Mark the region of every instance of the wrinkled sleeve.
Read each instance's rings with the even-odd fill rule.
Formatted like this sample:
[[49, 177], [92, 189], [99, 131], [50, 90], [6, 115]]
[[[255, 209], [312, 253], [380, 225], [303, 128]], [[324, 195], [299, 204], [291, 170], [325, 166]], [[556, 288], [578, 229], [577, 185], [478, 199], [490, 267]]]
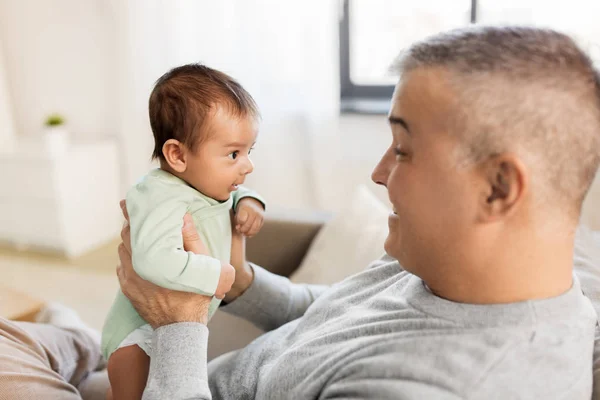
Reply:
[[208, 383], [207, 360], [208, 327], [198, 323], [178, 323], [158, 328], [154, 331], [152, 341], [153, 354], [151, 358], [149, 374], [147, 384], [143, 394], [142, 400], [183, 399], [209, 400], [212, 398]]
[[324, 285], [294, 284], [287, 278], [272, 273], [256, 265], [251, 264], [254, 271], [254, 280], [248, 289], [240, 296], [232, 302], [220, 308], [221, 310], [245, 319], [262, 329], [266, 331], [272, 330], [302, 316], [313, 302], [329, 288]]
[[134, 269], [142, 278], [162, 287], [175, 290], [198, 293], [209, 296], [214, 295], [221, 271], [221, 262], [213, 257], [195, 254], [184, 250], [181, 230], [183, 225], [183, 218], [188, 209], [188, 200], [184, 197], [166, 190], [157, 190], [151, 191], [139, 184], [128, 191], [126, 199], [127, 209], [130, 219], [132, 258]]

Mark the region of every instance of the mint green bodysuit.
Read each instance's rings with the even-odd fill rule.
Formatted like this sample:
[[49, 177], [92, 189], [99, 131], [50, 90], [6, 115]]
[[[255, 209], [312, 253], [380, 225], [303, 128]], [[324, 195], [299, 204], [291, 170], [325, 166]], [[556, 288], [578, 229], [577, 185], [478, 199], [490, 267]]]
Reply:
[[[161, 169], [154, 169], [128, 191], [126, 201], [130, 221], [131, 235], [132, 258], [135, 271], [144, 279], [165, 288], [214, 296], [221, 270], [221, 262], [230, 262], [231, 239], [231, 228], [230, 211], [242, 197], [253, 197], [265, 204], [258, 195], [248, 189], [241, 187], [225, 202], [221, 202], [204, 195], [179, 178]], [[104, 325], [102, 336], [102, 350], [106, 359], [118, 348], [120, 343], [132, 332], [147, 323], [138, 314], [123, 293], [119, 290]], [[182, 230], [183, 218], [186, 213], [190, 213], [200, 236], [212, 256], [199, 255], [183, 250]], [[213, 315], [221, 301], [213, 297], [209, 309], [209, 319]]]

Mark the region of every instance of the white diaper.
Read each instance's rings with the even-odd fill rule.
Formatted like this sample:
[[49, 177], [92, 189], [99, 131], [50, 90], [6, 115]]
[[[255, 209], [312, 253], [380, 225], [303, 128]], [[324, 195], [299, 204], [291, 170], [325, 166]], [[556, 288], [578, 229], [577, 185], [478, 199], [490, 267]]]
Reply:
[[150, 358], [152, 347], [152, 338], [153, 330], [149, 324], [146, 324], [137, 329], [133, 331], [119, 344], [118, 348], [121, 348], [133, 345], [138, 345]]

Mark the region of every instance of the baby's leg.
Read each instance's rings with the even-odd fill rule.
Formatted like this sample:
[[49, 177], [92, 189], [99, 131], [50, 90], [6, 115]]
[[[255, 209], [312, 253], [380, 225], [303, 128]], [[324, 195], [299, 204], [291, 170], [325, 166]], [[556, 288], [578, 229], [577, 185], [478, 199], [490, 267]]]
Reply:
[[119, 348], [109, 357], [107, 369], [111, 388], [109, 392], [114, 400], [136, 400], [141, 398], [146, 385], [149, 371], [150, 358], [141, 348], [135, 345]]

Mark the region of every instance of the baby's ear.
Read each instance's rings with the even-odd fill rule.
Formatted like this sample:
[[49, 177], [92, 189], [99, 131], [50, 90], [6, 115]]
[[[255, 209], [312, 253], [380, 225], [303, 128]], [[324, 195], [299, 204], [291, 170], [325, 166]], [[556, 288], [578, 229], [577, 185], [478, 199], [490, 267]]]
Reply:
[[164, 144], [162, 148], [163, 155], [166, 161], [171, 168], [175, 171], [179, 173], [184, 173], [187, 167], [186, 158], [186, 150], [182, 143], [177, 140], [173, 139], [168, 139]]

